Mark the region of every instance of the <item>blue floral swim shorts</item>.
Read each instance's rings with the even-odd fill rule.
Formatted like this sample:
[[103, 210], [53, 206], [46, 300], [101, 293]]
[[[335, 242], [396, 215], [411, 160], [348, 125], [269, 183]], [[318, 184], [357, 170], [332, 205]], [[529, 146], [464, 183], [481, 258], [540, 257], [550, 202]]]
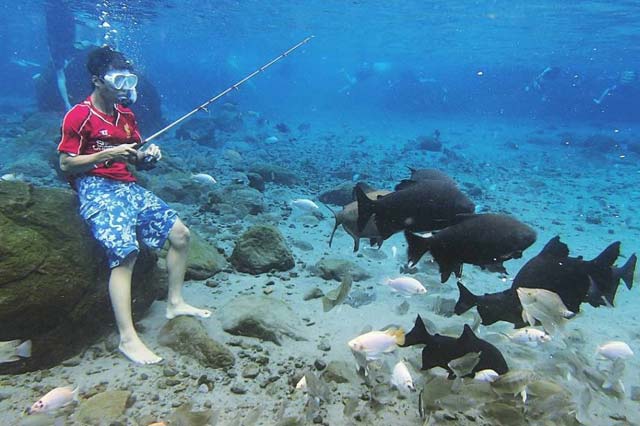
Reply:
[[94, 237], [106, 249], [110, 268], [118, 267], [127, 256], [139, 250], [138, 238], [147, 246], [154, 249], [162, 248], [168, 237], [171, 229], [177, 219], [177, 212], [169, 207], [166, 203], [151, 192], [135, 183], [123, 182], [96, 176], [86, 176], [76, 180], [76, 188], [78, 192], [80, 205], [80, 214], [89, 226]]

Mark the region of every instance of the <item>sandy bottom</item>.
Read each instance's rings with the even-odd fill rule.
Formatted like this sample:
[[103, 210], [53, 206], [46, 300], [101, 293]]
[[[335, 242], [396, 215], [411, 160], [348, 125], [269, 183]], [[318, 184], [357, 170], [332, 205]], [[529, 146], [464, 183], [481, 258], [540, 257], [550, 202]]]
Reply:
[[[458, 300], [454, 278], [440, 285], [436, 268], [427, 261], [420, 262], [418, 277], [428, 289], [428, 294], [407, 299], [390, 292], [380, 281], [398, 274], [406, 259], [404, 238], [399, 234], [385, 242], [380, 252], [371, 250], [363, 239], [359, 254], [352, 253], [352, 239], [339, 229], [331, 249], [327, 243], [334, 221], [326, 210], [324, 221], [294, 214], [282, 219], [277, 225], [288, 241], [304, 240], [314, 247], [308, 252], [293, 247], [298, 277], [290, 279], [288, 273], [255, 277], [244, 274], [223, 274], [212, 279], [220, 285], [212, 288], [194, 280], [185, 286], [185, 300], [214, 311], [212, 318], [202, 321], [212, 338], [231, 345], [237, 361], [231, 372], [209, 370], [157, 343], [158, 330], [165, 324], [163, 300], [155, 302], [139, 326], [143, 340], [167, 361], [161, 366], [135, 366], [112, 349], [113, 335], [63, 366], [13, 377], [0, 377], [0, 424], [17, 425], [22, 412], [53, 386], [80, 385], [81, 397], [100, 389], [128, 389], [136, 401], [127, 411], [128, 424], [136, 425], [142, 419], [166, 420], [179, 405], [190, 401], [196, 410], [212, 408], [220, 425], [276, 424], [280, 416], [302, 416], [307, 397], [287, 381], [292, 368], [313, 370], [315, 360], [355, 362], [346, 344], [368, 326], [377, 330], [394, 323], [409, 331], [417, 313], [434, 323], [441, 334], [459, 335], [464, 323], [473, 323], [473, 311], [457, 318], [435, 315], [433, 306], [439, 298]], [[315, 167], [294, 166], [313, 184], [292, 188], [269, 186], [265, 194], [270, 216], [284, 215], [286, 202], [299, 197], [311, 198], [341, 181], [327, 175], [325, 166], [351, 168], [367, 175], [374, 185], [391, 189], [395, 181], [408, 176], [405, 166], [442, 168], [462, 184], [473, 183], [482, 193], [472, 198], [484, 210], [510, 213], [538, 230], [538, 241], [525, 252], [524, 258], [505, 263], [511, 277], [554, 236], [559, 234], [575, 256], [594, 257], [612, 241], [621, 240], [623, 257], [638, 251], [640, 192], [637, 184], [640, 171], [636, 157], [619, 158], [618, 154], [586, 154], [562, 143], [561, 133], [584, 135], [613, 132], [609, 129], [468, 120], [409, 123], [392, 127], [382, 121], [365, 128], [343, 127], [337, 134], [338, 145], [319, 130], [305, 139], [323, 141], [301, 150], [306, 141], [278, 150], [315, 162]], [[301, 330], [308, 341], [288, 341], [282, 346], [227, 334], [222, 329], [216, 311], [239, 294], [262, 294], [269, 280], [274, 280], [271, 296], [289, 303], [305, 325]], [[621, 284], [614, 309], [583, 306], [583, 310], [565, 329], [571, 350], [584, 355], [591, 367], [602, 369], [607, 365], [593, 356], [598, 345], [611, 340], [625, 340], [637, 354], [640, 350], [636, 288], [629, 291]], [[390, 389], [384, 405], [375, 411], [365, 400], [370, 390], [360, 381], [330, 386], [332, 399], [321, 406], [320, 417], [323, 424], [420, 425], [417, 393], [405, 397]], [[376, 301], [356, 309], [346, 304], [324, 314], [320, 300], [303, 301], [303, 295], [316, 285], [326, 292], [339, 285], [311, 275], [308, 268], [324, 256], [347, 258], [367, 270], [373, 278], [355, 284], [354, 288], [376, 292]], [[519, 346], [496, 334], [511, 330], [506, 322], [479, 329], [479, 335], [495, 343], [501, 349], [511, 369], [534, 369], [576, 394], [587, 385], [571, 377], [553, 372], [553, 366], [568, 349], [558, 340], [533, 348]], [[640, 424], [640, 406], [630, 398], [637, 382], [638, 358], [629, 359], [623, 378], [627, 394], [619, 399], [594, 390], [591, 408], [593, 424], [615, 424], [611, 416], [625, 415], [630, 424]], [[440, 128], [445, 144], [458, 158], [445, 162], [440, 153], [400, 152], [408, 138]], [[474, 293], [490, 293], [509, 286], [500, 276], [466, 265], [463, 280]], [[428, 375], [418, 371], [421, 347], [400, 348], [384, 358], [390, 368], [401, 358], [409, 359], [418, 389]], [[268, 354], [269, 362], [255, 379], [245, 379], [241, 374], [253, 353]], [[360, 423], [343, 413], [346, 400], [357, 399]], [[202, 222], [190, 217], [190, 208], [177, 205], [185, 222], [196, 229], [204, 229]], [[202, 374], [214, 381], [214, 390], [201, 393], [196, 382]], [[218, 244], [230, 255], [234, 232], [224, 231]], [[176, 385], [166, 385], [165, 367], [176, 368]], [[57, 413], [72, 425], [74, 405]], [[411, 306], [406, 314], [397, 314], [396, 307], [406, 300]], [[548, 139], [548, 145], [526, 143], [532, 137]], [[323, 340], [330, 343], [330, 351], [321, 351], [317, 345]], [[260, 218], [246, 218], [241, 227], [260, 222]], [[247, 393], [232, 393], [233, 385], [241, 385]], [[367, 136], [364, 143], [350, 143], [359, 135]], [[588, 223], [586, 218], [598, 216], [600, 223]], [[272, 384], [261, 386], [271, 376], [278, 376]], [[391, 256], [394, 245], [399, 256]]]

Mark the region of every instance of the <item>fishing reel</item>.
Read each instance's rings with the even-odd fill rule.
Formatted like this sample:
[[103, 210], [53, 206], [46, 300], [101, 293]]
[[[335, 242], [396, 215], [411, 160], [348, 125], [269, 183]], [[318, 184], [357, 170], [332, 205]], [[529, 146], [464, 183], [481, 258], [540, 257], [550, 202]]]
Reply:
[[135, 164], [136, 170], [141, 171], [151, 170], [152, 169], [156, 167], [158, 160], [159, 159], [155, 156], [151, 155], [145, 155], [141, 161], [139, 161]]

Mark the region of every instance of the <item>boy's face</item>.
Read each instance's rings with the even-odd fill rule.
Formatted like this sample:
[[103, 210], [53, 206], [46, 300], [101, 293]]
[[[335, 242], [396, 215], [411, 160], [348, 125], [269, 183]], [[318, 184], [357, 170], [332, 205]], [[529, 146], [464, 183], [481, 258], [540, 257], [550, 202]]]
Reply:
[[103, 77], [93, 76], [93, 83], [96, 89], [97, 94], [103, 98], [106, 103], [114, 103], [120, 99], [127, 97], [128, 91], [134, 89], [137, 83], [137, 77], [128, 70], [121, 70], [110, 67], [106, 74]]

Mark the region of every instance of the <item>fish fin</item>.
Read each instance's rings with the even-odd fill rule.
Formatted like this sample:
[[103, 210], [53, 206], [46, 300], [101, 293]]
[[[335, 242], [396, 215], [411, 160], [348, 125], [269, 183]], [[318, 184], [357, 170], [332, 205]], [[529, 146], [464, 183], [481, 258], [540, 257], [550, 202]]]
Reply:
[[363, 231], [367, 223], [370, 218], [375, 212], [375, 201], [370, 199], [363, 190], [362, 186], [358, 184], [354, 188], [354, 193], [355, 193], [358, 206], [358, 212], [357, 227], [359, 234]]
[[72, 390], [72, 393], [73, 401], [79, 401], [79, 386], [76, 386], [76, 388]]
[[13, 362], [20, 360], [20, 358], [19, 357], [14, 355], [15, 356], [10, 356], [6, 358], [0, 358], [0, 364], [4, 363], [8, 363]]
[[635, 270], [637, 259], [636, 255], [632, 254], [625, 264], [621, 268], [617, 268], [613, 271], [617, 279], [622, 279], [629, 290], [632, 289]]
[[[353, 253], [358, 252], [359, 248], [359, 246], [360, 238], [354, 237], [353, 236], [354, 244]], [[334, 231], [335, 233], [335, 230]]]
[[459, 339], [462, 342], [469, 342], [474, 340], [478, 338], [477, 337], [471, 328], [468, 324], [465, 324], [463, 330], [463, 331]]
[[393, 329], [388, 329], [386, 332], [388, 335], [393, 336], [397, 345], [401, 347], [405, 345], [405, 333], [403, 329], [401, 328], [391, 328]]
[[618, 241], [611, 244], [606, 248], [595, 258], [591, 262], [603, 267], [611, 267], [619, 256], [620, 252], [620, 247], [621, 243]]
[[369, 241], [371, 246], [377, 246], [378, 249], [380, 249], [384, 241], [385, 240], [381, 237], [377, 237], [373, 238], [370, 238]]
[[523, 322], [532, 326], [535, 326], [536, 322], [535, 318], [529, 313], [527, 309], [523, 306], [522, 309], [522, 318]]
[[542, 255], [551, 257], [556, 258], [567, 258], [569, 255], [569, 250], [568, 246], [560, 241], [560, 236], [554, 237], [548, 242], [540, 253]]
[[452, 273], [458, 278], [460, 278], [462, 274], [462, 263], [458, 263], [454, 261], [445, 260], [441, 258], [436, 258], [434, 255], [434, 260], [438, 263], [441, 276], [441, 283], [445, 283], [450, 277]]
[[420, 315], [417, 315], [413, 328], [409, 332], [405, 334], [404, 339], [404, 343], [397, 346], [404, 347], [420, 344], [428, 345], [432, 338], [432, 335], [428, 331]]
[[16, 355], [20, 357], [25, 358], [31, 357], [32, 344], [32, 340], [26, 340], [16, 348]]
[[419, 181], [409, 179], [405, 179], [403, 180], [395, 186], [394, 190], [397, 191], [399, 191], [407, 188], [416, 184]]
[[423, 255], [431, 249], [431, 245], [432, 237], [425, 238], [414, 234], [406, 229], [404, 232], [408, 247], [407, 251], [407, 255], [409, 262], [412, 266], [417, 264]]
[[[330, 236], [329, 243], [329, 247], [331, 247], [334, 236], [335, 233], [340, 224], [338, 217], [334, 210], [331, 209], [327, 204], [323, 203], [323, 204], [333, 215], [335, 219], [335, 224]], [[354, 249], [355, 252], [358, 249]]]
[[466, 312], [472, 308], [477, 304], [477, 296], [475, 295], [464, 286], [461, 281], [457, 281], [457, 285], [459, 290], [459, 298], [454, 308], [454, 312], [456, 315], [460, 315]]

